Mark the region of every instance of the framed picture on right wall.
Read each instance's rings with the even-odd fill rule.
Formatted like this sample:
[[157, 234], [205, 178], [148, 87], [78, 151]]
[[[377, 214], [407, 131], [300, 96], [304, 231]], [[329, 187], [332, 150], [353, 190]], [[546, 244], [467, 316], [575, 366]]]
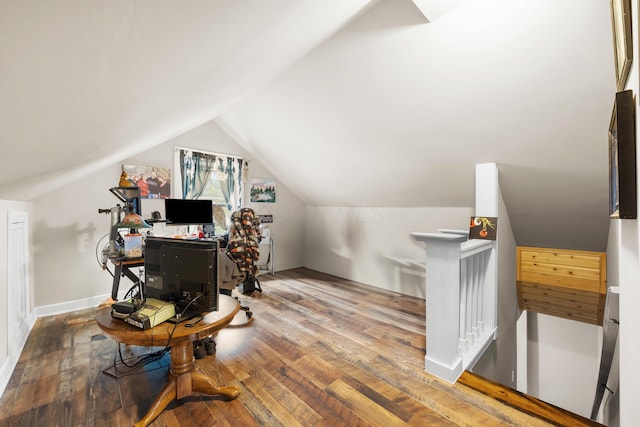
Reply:
[[637, 219], [636, 150], [635, 105], [633, 90], [626, 90], [616, 93], [615, 101], [609, 131], [609, 213], [612, 218], [629, 219]]
[[625, 87], [633, 58], [631, 18], [631, 0], [610, 0], [611, 17], [612, 23], [614, 50], [614, 55], [616, 78], [616, 84], [617, 90], [621, 90]]

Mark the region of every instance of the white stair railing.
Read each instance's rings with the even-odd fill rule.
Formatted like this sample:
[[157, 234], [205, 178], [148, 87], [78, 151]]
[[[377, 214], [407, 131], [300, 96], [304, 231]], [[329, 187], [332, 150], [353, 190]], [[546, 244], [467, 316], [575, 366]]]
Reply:
[[[426, 256], [425, 270], [426, 290], [426, 343], [425, 370], [451, 383], [455, 382], [465, 369], [472, 368], [497, 335], [497, 268], [497, 241], [474, 239], [468, 240], [469, 231], [442, 229], [437, 233], [411, 233], [413, 238], [425, 244]], [[498, 217], [500, 193], [497, 167], [495, 163], [476, 164], [476, 197], [475, 216]]]
[[496, 336], [496, 300], [497, 296], [495, 264], [495, 241], [479, 240], [467, 240], [467, 233], [463, 231], [449, 230], [441, 230], [441, 233], [410, 233], [415, 239], [425, 244], [426, 254], [426, 344], [425, 370], [453, 384], [465, 369], [471, 369]]

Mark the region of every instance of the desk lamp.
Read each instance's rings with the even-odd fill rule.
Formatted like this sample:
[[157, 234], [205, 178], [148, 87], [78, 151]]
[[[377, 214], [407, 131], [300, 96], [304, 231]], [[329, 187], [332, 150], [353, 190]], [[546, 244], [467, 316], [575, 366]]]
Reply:
[[127, 228], [131, 229], [144, 228], [151, 228], [152, 226], [145, 221], [139, 214], [135, 213], [129, 213], [124, 216], [121, 222], [114, 225], [114, 227], [119, 228]]

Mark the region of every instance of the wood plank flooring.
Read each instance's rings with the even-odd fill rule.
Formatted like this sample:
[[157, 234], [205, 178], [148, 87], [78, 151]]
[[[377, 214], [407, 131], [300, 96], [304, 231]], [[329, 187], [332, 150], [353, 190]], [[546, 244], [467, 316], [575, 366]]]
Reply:
[[[250, 326], [225, 328], [216, 337], [217, 353], [196, 361], [197, 368], [222, 385], [233, 384], [241, 389], [240, 397], [233, 401], [197, 394], [173, 403], [155, 420], [152, 426], [408, 426], [538, 426], [563, 424], [527, 414], [475, 387], [462, 384], [449, 385], [424, 372], [425, 339], [425, 300], [405, 296], [305, 269], [294, 269], [272, 275], [259, 276], [264, 293], [239, 297], [255, 314]], [[104, 336], [96, 325], [92, 309], [38, 319], [3, 396], [0, 400], [0, 426], [130, 426], [144, 414], [166, 380], [170, 354], [163, 352], [137, 370], [113, 363], [120, 360], [117, 344]], [[139, 358], [151, 359], [150, 353], [162, 349], [121, 346], [122, 355], [130, 366]]]

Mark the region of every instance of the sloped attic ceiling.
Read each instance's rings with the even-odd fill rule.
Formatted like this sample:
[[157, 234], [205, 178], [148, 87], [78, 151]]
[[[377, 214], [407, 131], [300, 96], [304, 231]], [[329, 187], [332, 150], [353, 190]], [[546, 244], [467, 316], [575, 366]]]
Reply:
[[474, 206], [474, 164], [486, 162], [498, 163], [502, 189], [518, 244], [596, 250], [605, 250], [608, 228], [608, 173], [607, 134], [615, 91], [609, 5], [606, 1], [469, 1], [429, 24], [420, 23], [420, 14], [410, 2], [384, 1], [258, 91], [223, 112], [216, 121], [309, 204], [335, 206]]
[[51, 0], [0, 0], [0, 123], [3, 152], [0, 174], [0, 198], [28, 199], [89, 175], [97, 168], [114, 164], [211, 120], [222, 110], [268, 81], [334, 33], [374, 1], [368, 0], [278, 0], [258, 1], [236, 0], [192, 0], [185, 2], [170, 0]]
[[609, 7], [605, 0], [476, 0], [464, 3], [428, 22], [410, 0], [271, 0], [267, 1], [207, 0], [180, 2], [169, 0], [53, 0], [0, 0], [0, 123], [3, 152], [0, 174], [0, 198], [29, 199], [89, 175], [97, 168], [116, 163], [213, 119], [272, 170], [277, 179], [310, 204], [337, 206], [473, 206], [474, 164], [493, 161], [499, 164], [503, 193], [519, 244], [603, 250], [608, 229], [607, 132], [615, 92]]

